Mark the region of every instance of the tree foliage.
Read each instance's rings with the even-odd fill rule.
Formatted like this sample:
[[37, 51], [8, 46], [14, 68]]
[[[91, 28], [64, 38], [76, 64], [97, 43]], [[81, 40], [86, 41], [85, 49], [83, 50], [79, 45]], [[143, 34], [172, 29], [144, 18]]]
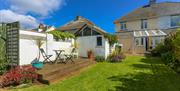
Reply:
[[118, 42], [117, 36], [112, 34], [105, 34], [104, 37], [108, 39], [110, 46], [111, 46], [116, 43]]

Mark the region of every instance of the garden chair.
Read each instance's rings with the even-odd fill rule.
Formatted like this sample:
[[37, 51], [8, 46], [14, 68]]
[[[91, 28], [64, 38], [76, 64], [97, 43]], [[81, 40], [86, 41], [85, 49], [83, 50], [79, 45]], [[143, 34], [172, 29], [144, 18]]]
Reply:
[[73, 48], [71, 54], [72, 52], [73, 58], [77, 58], [78, 60], [78, 53], [76, 49], [77, 48]]
[[53, 56], [54, 55], [47, 55], [44, 50], [44, 49], [41, 48], [40, 51], [41, 52], [44, 59], [43, 63], [48, 63], [49, 62], [53, 63], [53, 61], [49, 58]]
[[74, 60], [73, 59], [75, 55], [73, 54], [77, 51], [75, 50], [77, 49], [73, 48], [70, 54], [64, 54], [64, 55], [66, 58], [66, 62], [70, 61], [74, 63]]

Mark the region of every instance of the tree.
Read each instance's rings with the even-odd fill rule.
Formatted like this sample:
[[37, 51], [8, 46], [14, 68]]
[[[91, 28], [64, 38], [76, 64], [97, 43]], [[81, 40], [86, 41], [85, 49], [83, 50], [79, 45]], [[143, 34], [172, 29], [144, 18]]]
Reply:
[[36, 43], [38, 47], [38, 52], [39, 50], [38, 55], [38, 61], [40, 58], [40, 49], [44, 42], [40, 39], [38, 39], [37, 41], [36, 39]]
[[108, 39], [110, 46], [112, 46], [116, 43], [118, 42], [117, 36], [112, 34], [105, 34], [105, 36], [104, 37]]

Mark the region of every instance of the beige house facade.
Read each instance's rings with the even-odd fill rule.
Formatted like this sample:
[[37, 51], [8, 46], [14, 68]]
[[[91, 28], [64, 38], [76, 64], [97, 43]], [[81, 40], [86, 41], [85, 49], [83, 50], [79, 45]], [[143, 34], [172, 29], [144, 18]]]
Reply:
[[126, 53], [133, 53], [142, 54], [147, 52], [151, 50], [157, 46], [157, 44], [161, 43], [167, 35], [171, 32], [177, 31], [176, 30], [178, 27], [179, 29], [180, 15], [180, 2], [168, 2], [156, 3], [156, 0], [150, 0], [148, 5], [143, 6], [118, 19], [114, 21], [115, 26], [115, 30], [117, 37], [118, 35], [119, 43], [123, 45], [122, 47], [122, 51]]

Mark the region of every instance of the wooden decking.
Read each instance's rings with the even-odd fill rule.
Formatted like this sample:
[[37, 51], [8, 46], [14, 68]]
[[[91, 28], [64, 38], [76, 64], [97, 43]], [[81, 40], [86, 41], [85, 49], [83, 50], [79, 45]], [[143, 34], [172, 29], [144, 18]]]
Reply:
[[73, 74], [74, 73], [78, 72], [82, 69], [89, 66], [90, 65], [94, 64], [95, 62], [91, 60], [83, 58], [78, 58], [80, 59], [74, 59], [75, 62], [74, 63], [70, 62], [69, 62], [66, 64], [62, 63], [52, 64], [45, 64], [43, 68], [43, 69], [37, 71], [37, 73], [41, 74], [43, 79], [44, 80], [48, 82], [49, 83], [56, 82], [54, 81], [60, 80], [64, 78]]

